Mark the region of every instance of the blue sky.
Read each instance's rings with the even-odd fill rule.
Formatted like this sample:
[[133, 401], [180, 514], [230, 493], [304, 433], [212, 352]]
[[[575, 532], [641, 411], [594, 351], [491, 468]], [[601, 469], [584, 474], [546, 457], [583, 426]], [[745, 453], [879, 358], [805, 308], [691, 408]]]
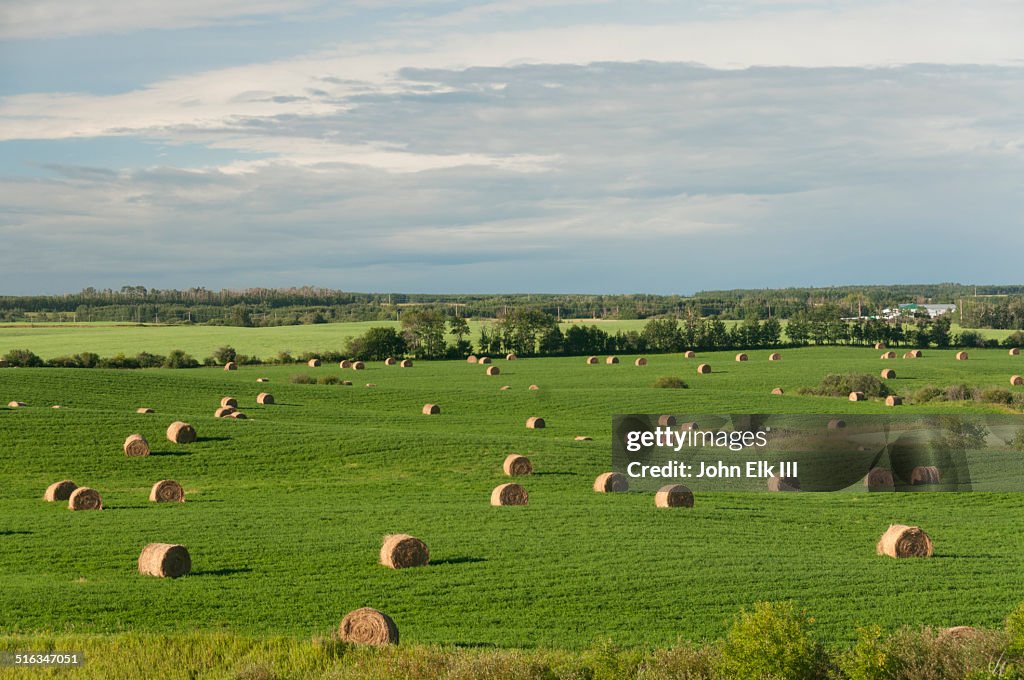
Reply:
[[318, 285], [363, 291], [458, 292], [691, 292], [699, 289], [929, 281], [1020, 282], [1024, 214], [1024, 6], [1014, 1], [742, 0], [602, 2], [595, 0], [495, 0], [490, 2], [251, 0], [141, 0], [127, 13], [122, 2], [0, 1], [0, 294], [74, 291], [86, 286], [219, 287]]

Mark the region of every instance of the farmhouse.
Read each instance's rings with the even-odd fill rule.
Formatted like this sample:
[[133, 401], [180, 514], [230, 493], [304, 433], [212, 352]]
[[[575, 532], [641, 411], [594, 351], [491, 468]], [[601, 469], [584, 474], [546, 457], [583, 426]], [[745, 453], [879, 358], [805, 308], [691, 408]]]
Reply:
[[926, 313], [931, 318], [935, 318], [948, 313], [956, 312], [956, 304], [923, 304], [909, 303], [907, 304], [901, 304], [896, 308], [887, 308], [883, 309], [882, 314], [883, 318], [890, 319], [906, 316], [914, 316], [920, 313]]

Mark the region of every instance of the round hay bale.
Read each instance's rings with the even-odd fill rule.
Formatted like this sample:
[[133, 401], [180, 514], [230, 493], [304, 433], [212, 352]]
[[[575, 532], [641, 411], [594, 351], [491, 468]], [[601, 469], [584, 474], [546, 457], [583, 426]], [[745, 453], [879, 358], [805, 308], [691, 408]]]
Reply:
[[689, 350], [684, 353], [684, 358], [688, 359], [692, 359], [696, 357], [695, 351]]
[[628, 479], [620, 473], [614, 472], [607, 472], [598, 476], [595, 480], [593, 487], [594, 491], [600, 493], [624, 492], [628, 491]]
[[1020, 354], [1020, 349], [1018, 348], [1012, 348], [1010, 349], [1009, 350], [1009, 356], [1019, 356]]
[[924, 355], [921, 350], [910, 350], [903, 355], [903, 359], [915, 359], [920, 358]]
[[1024, 385], [1024, 376], [1018, 375], [1013, 375], [1010, 379], [1011, 386], [1017, 386]]
[[123, 444], [123, 449], [126, 456], [133, 457], [150, 456], [150, 446], [147, 440], [140, 434], [135, 433], [127, 437]]
[[517, 360], [517, 358], [516, 354], [512, 353], [508, 353], [505, 357], [507, 361], [513, 361]]
[[231, 416], [237, 410], [233, 407], [221, 407], [216, 409], [214, 413], [214, 418], [223, 418]]
[[23, 402], [17, 401], [10, 401], [7, 406], [10, 408], [22, 408], [27, 406], [27, 404]]
[[892, 351], [890, 351], [882, 354], [880, 357], [883, 360], [895, 359], [896, 357], [896, 353]]
[[237, 369], [237, 364], [234, 362], [227, 362], [224, 367], [225, 372], [226, 371], [236, 371]]
[[526, 428], [531, 429], [542, 429], [546, 427], [546, 421], [541, 417], [529, 417], [526, 422]]
[[136, 409], [136, 413], [141, 414], [150, 414], [155, 413], [154, 409], [147, 407], [141, 407]]
[[364, 362], [360, 361], [356, 361], [351, 364], [351, 368], [356, 371], [363, 370], [365, 369], [365, 365]]
[[102, 510], [102, 501], [100, 495], [96, 490], [86, 487], [77, 487], [68, 497], [68, 505], [69, 509], [74, 511], [87, 510]]
[[393, 620], [385, 614], [368, 606], [348, 613], [342, 620], [338, 629], [337, 635], [340, 640], [352, 644], [376, 646], [399, 644], [399, 631]]
[[352, 367], [352, 362], [349, 360], [343, 360], [339, 362], [339, 368], [346, 369], [348, 369]]
[[190, 573], [192, 564], [190, 556], [187, 549], [181, 545], [161, 543], [150, 543], [144, 547], [138, 559], [138, 570], [139, 574], [163, 578], [176, 578]]
[[738, 353], [735, 357], [735, 361], [739, 362], [743, 362], [748, 361], [749, 358], [747, 354], [740, 352], [742, 353]]
[[320, 359], [315, 358], [308, 360], [307, 365], [312, 368], [317, 368], [321, 366], [321, 362]]
[[917, 527], [898, 524], [892, 524], [881, 537], [877, 544], [876, 549], [876, 554], [897, 558], [922, 557], [931, 557], [933, 553], [933, 545], [931, 539], [923, 530]]
[[903, 405], [903, 398], [899, 396], [895, 395], [886, 396], [885, 405], [891, 407], [899, 406]]
[[54, 405], [50, 407], [53, 409], [61, 409], [64, 407], [60, 405]]
[[394, 569], [422, 566], [426, 566], [429, 562], [429, 550], [423, 541], [410, 535], [405, 534], [385, 535], [380, 554], [380, 562], [385, 566]]
[[491, 376], [495, 376], [500, 374], [500, 369], [496, 366], [489, 366], [486, 370], [486, 375]]
[[940, 483], [940, 470], [935, 466], [916, 466], [911, 473], [910, 485], [927, 485]]
[[500, 387], [500, 391], [506, 391], [511, 390], [511, 386], [509, 385], [504, 385]]
[[575, 442], [576, 441], [592, 441], [592, 437], [588, 436], [583, 435], [574, 437]]
[[488, 365], [486, 364], [491, 364], [491, 360], [488, 356], [483, 356], [478, 359], [478, 363], [481, 364]]
[[781, 387], [777, 387], [772, 389], [771, 394], [774, 395], [784, 395], [784, 391]]
[[185, 502], [185, 493], [182, 486], [177, 482], [173, 480], [161, 480], [153, 485], [148, 499], [152, 502]]
[[375, 388], [378, 386], [374, 383], [368, 383], [364, 385], [367, 388]]
[[49, 485], [44, 494], [44, 500], [48, 502], [61, 501], [67, 501], [72, 493], [79, 487], [71, 480], [62, 480]]
[[439, 405], [435, 404], [431, 404], [427, 403], [422, 408], [422, 414], [431, 415], [440, 414], [441, 410]]
[[864, 486], [869, 490], [893, 490], [895, 485], [893, 475], [889, 469], [876, 467], [871, 469], [864, 479]]
[[527, 505], [528, 501], [528, 494], [525, 488], [518, 484], [514, 483], [508, 483], [500, 485], [493, 489], [490, 500], [491, 506]]
[[697, 374], [711, 374], [711, 368], [709, 364], [700, 364], [697, 369]]
[[777, 353], [771, 353], [768, 358], [769, 361], [779, 361], [782, 359], [781, 354]]
[[351, 386], [353, 385], [352, 381], [348, 380], [342, 380], [340, 384], [343, 386]]
[[892, 369], [883, 369], [880, 373], [881, 379], [894, 379], [896, 376], [896, 372]]
[[265, 383], [269, 382], [269, 379], [264, 377], [262, 377], [256, 379], [256, 382], [261, 383]]
[[237, 400], [233, 397], [223, 397], [220, 402], [220, 407], [228, 407], [237, 408], [238, 404]]
[[513, 453], [510, 453], [503, 462], [503, 471], [508, 476], [516, 476], [529, 475], [533, 473], [533, 467], [531, 461], [525, 456]]
[[169, 426], [166, 432], [166, 436], [169, 441], [178, 444], [186, 444], [195, 442], [197, 438], [196, 431], [190, 424], [180, 421], [176, 421]]
[[619, 363], [619, 361], [618, 357], [614, 356], [610, 356], [606, 358], [606, 364], [610, 365]]
[[770, 492], [796, 492], [801, 491], [799, 479], [795, 477], [782, 477], [775, 475], [768, 479], [767, 485]]
[[236, 410], [226, 416], [233, 419], [243, 420], [247, 419], [247, 415], [242, 412]]
[[864, 401], [866, 398], [863, 392], [851, 392], [848, 397], [849, 401], [854, 402]]
[[842, 429], [846, 427], [845, 421], [841, 419], [831, 419], [828, 424], [828, 429], [832, 429], [834, 430], [838, 429]]
[[956, 360], [960, 361], [964, 361], [968, 360], [968, 353], [964, 351], [960, 351], [956, 353]]
[[659, 508], [693, 507], [694, 503], [694, 497], [692, 491], [686, 486], [679, 484], [662, 486], [656, 493], [655, 498], [655, 506]]
[[409, 368], [413, 366], [413, 362], [411, 360], [405, 359], [404, 359], [399, 364], [401, 368]]
[[256, 402], [261, 405], [271, 405], [275, 404], [275, 400], [272, 394], [263, 392], [257, 395]]
[[887, 349], [887, 345], [883, 342], [879, 342], [874, 344], [874, 349], [879, 350]]
[[676, 425], [676, 417], [673, 415], [660, 415], [657, 422], [658, 426], [663, 427], [671, 427]]
[[395, 365], [397, 362], [395, 358], [391, 357], [387, 357], [384, 361], [384, 365], [390, 366]]
[[599, 363], [599, 359], [595, 356], [591, 356], [587, 358], [586, 363], [589, 365], [595, 365]]
[[539, 386], [535, 384], [531, 384], [528, 389], [532, 391], [535, 391], [540, 389]]
[[474, 364], [478, 362], [478, 358], [474, 355], [471, 355], [466, 358], [467, 363]]
[[635, 367], [636, 366], [643, 366], [647, 365], [648, 362], [646, 358], [642, 357], [638, 357], [634, 362]]
[[689, 431], [695, 431], [699, 429], [698, 423], [694, 422], [685, 422], [678, 426], [678, 431], [682, 432]]

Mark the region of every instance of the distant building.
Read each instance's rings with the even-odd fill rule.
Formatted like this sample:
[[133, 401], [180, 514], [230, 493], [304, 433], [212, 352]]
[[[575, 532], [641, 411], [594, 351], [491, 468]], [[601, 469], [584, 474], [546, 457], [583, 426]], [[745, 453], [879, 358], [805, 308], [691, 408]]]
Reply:
[[892, 319], [904, 316], [914, 316], [921, 312], [926, 312], [930, 318], [935, 318], [942, 315], [956, 311], [956, 305], [952, 304], [923, 304], [910, 303], [906, 304], [901, 304], [896, 308], [887, 308], [882, 311], [883, 318]]

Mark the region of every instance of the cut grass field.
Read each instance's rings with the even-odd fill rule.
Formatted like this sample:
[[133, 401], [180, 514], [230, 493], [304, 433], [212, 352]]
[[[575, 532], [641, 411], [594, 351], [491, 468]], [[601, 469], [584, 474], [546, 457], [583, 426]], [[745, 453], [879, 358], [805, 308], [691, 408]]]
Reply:
[[[1004, 387], [1023, 365], [1004, 350], [972, 351], [969, 362], [955, 362], [952, 351], [928, 350], [922, 359], [881, 363], [873, 349], [813, 348], [785, 351], [779, 363], [756, 351], [741, 365], [728, 353], [648, 356], [650, 364], [585, 365], [583, 358], [499, 360], [500, 377], [463, 362], [419, 362], [410, 370], [370, 362], [365, 371], [298, 366], [184, 370], [0, 369], [0, 403], [22, 400], [28, 408], [0, 409], [0, 629], [14, 633], [40, 632], [179, 634], [191, 631], [306, 637], [329, 634], [346, 612], [367, 605], [385, 611], [397, 622], [405, 642], [580, 650], [606, 639], [623, 646], [660, 645], [720, 636], [738, 609], [758, 601], [792, 599], [815, 616], [826, 640], [850, 642], [858, 625], [998, 626], [1024, 597], [1024, 498], [1014, 494], [699, 494], [694, 509], [655, 510], [652, 494], [594, 494], [590, 483], [609, 466], [611, 414], [707, 412], [878, 413], [892, 411], [880, 403], [794, 395], [832, 371], [876, 374], [883, 363], [897, 368], [896, 391], [905, 394], [928, 383]], [[875, 556], [874, 543], [891, 522], [921, 525], [936, 542], [933, 559], [898, 561]], [[141, 577], [135, 570], [139, 551], [149, 542], [182, 543], [192, 553], [193, 574], [175, 581]], [[490, 507], [489, 494], [504, 478], [500, 465], [509, 451], [529, 455], [537, 472], [523, 482], [531, 496], [527, 507]], [[430, 567], [394, 571], [377, 564], [381, 538], [388, 533], [410, 533], [430, 546]], [[102, 492], [104, 511], [70, 513], [64, 503], [43, 503], [45, 486], [64, 477]], [[185, 504], [151, 505], [148, 488], [160, 478], [181, 481], [189, 498]], [[199, 442], [181, 447], [164, 440], [163, 432], [173, 420], [187, 420], [198, 429]], [[223, 395], [236, 396], [250, 421], [214, 420], [212, 413]], [[120, 445], [134, 431], [148, 437], [155, 455], [126, 459]], [[290, 384], [294, 373], [342, 376], [355, 386]], [[690, 389], [654, 389], [653, 381], [661, 375], [682, 375]], [[908, 406], [903, 411], [947, 409], [986, 411], [995, 407], [975, 404]], [[547, 429], [527, 430], [524, 421], [534, 415], [545, 417]], [[256, 406], [259, 391], [273, 392], [277, 405]], [[223, 341], [245, 351], [237, 328]], [[424, 403], [440, 404], [441, 415], [421, 415]], [[705, 360], [716, 372], [698, 377], [695, 365]], [[139, 406], [154, 407], [155, 415], [135, 414]]]

